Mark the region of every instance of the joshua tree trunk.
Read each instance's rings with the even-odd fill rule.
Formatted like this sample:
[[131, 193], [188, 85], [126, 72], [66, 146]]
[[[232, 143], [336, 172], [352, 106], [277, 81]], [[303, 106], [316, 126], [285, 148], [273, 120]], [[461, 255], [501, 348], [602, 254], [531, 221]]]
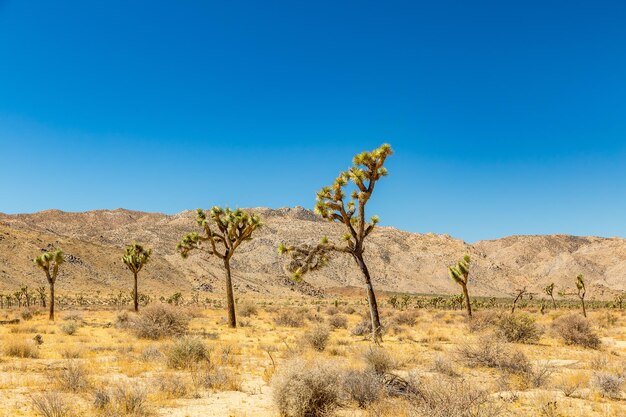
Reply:
[[230, 266], [228, 257], [227, 259], [224, 259], [224, 264], [226, 272], [226, 287], [227, 303], [228, 317], [229, 327], [236, 328], [236, 318], [234, 297]]
[[137, 312], [138, 312], [138, 276], [137, 272], [134, 272], [134, 311]]
[[472, 312], [471, 305], [467, 288], [467, 285], [462, 285], [464, 297], [465, 298], [466, 306], [468, 317], [472, 318]]
[[552, 301], [553, 309], [557, 310], [556, 309], [556, 304], [554, 298], [552, 294], [550, 294]]
[[582, 306], [583, 314], [583, 316], [586, 318], [587, 317], [585, 304], [584, 297], [580, 297]]
[[366, 265], [361, 254], [353, 254], [354, 258], [362, 272], [365, 280], [372, 326], [372, 337], [374, 342], [382, 341], [382, 327], [381, 327], [378, 309], [377, 302], [370, 275]]
[[49, 316], [49, 320], [54, 321], [54, 310], [55, 302], [54, 287], [54, 283], [50, 283], [50, 289]]

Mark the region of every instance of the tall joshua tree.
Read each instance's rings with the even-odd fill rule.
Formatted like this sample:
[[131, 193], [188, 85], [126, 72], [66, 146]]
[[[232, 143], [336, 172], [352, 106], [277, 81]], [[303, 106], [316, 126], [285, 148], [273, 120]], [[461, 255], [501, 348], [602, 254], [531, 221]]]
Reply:
[[204, 247], [208, 253], [222, 260], [226, 274], [226, 289], [229, 326], [235, 329], [236, 323], [235, 306], [230, 261], [237, 248], [245, 241], [250, 240], [254, 231], [261, 227], [260, 217], [247, 213], [239, 209], [233, 211], [228, 208], [223, 209], [215, 206], [207, 213], [201, 209], [197, 210], [196, 222], [203, 230], [201, 235], [195, 232], [187, 234], [182, 241], [178, 243], [177, 248], [183, 258], [187, 257], [191, 251]]
[[555, 286], [554, 283], [551, 283], [551, 284], [544, 287], [544, 292], [548, 295], [549, 295], [552, 301], [553, 309], [556, 309], [556, 305], [555, 300], [553, 295], [554, 287]]
[[148, 263], [152, 253], [152, 249], [147, 249], [138, 243], [134, 243], [126, 247], [125, 254], [122, 258], [122, 260], [133, 274], [134, 278], [134, 311], [137, 312], [139, 304], [138, 301], [138, 275], [146, 263]]
[[472, 318], [472, 313], [471, 304], [467, 287], [469, 275], [469, 271], [471, 259], [469, 254], [466, 254], [461, 261], [460, 261], [455, 265], [448, 268], [449, 276], [457, 283], [462, 287], [463, 292], [463, 296], [465, 300], [468, 317]]
[[584, 299], [586, 294], [586, 290], [585, 286], [584, 277], [581, 273], [576, 278], [577, 295], [581, 301], [582, 308], [584, 317], [587, 317], [585, 303]]
[[[354, 260], [362, 273], [367, 293], [371, 319], [373, 340], [378, 343], [382, 338], [381, 326], [376, 297], [370, 274], [364, 259], [365, 240], [374, 229], [379, 220], [375, 215], [367, 222], [365, 212], [366, 205], [370, 199], [378, 180], [387, 175], [387, 171], [384, 165], [386, 158], [392, 154], [391, 145], [385, 144], [371, 152], [363, 152], [355, 156], [353, 160], [353, 166], [339, 175], [331, 186], [322, 188], [317, 194], [317, 200], [315, 208], [316, 213], [328, 221], [340, 223], [345, 227], [346, 232], [343, 236], [344, 243], [336, 245], [329, 242], [328, 238], [323, 238], [319, 244], [315, 245], [304, 244], [297, 247], [280, 244], [279, 253], [283, 254], [288, 253], [291, 258], [288, 268], [296, 281], [301, 280], [303, 275], [310, 271], [318, 269], [325, 265], [333, 253], [342, 253], [350, 255]], [[353, 190], [350, 194], [350, 200], [346, 202], [346, 194], [349, 184], [353, 185]]]
[[49, 312], [49, 319], [54, 321], [54, 312], [55, 300], [54, 287], [59, 271], [59, 266], [64, 263], [64, 256], [63, 251], [57, 249], [56, 251], [44, 253], [34, 259], [35, 264], [43, 270], [46, 276], [49, 286], [50, 293]]

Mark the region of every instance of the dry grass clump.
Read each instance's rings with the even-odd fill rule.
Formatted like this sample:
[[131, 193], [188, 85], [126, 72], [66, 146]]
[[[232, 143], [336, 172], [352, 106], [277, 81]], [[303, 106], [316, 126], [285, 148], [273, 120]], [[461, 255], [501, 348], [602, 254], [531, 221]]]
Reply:
[[144, 348], [141, 353], [141, 359], [146, 362], [156, 360], [162, 357], [164, 355], [163, 354], [156, 345], [149, 345]]
[[371, 347], [364, 351], [362, 355], [368, 369], [372, 371], [373, 373], [378, 375], [382, 375], [389, 372], [396, 366], [396, 362], [386, 350], [380, 347], [374, 346], [376, 347]]
[[442, 356], [437, 356], [434, 360], [432, 366], [432, 371], [451, 377], [456, 377], [460, 376], [459, 372], [455, 368], [451, 361], [449, 359]]
[[234, 370], [227, 367], [215, 367], [211, 365], [208, 365], [201, 369], [198, 375], [198, 380], [201, 385], [208, 389], [219, 391], [242, 391], [242, 380], [240, 376], [234, 372]]
[[59, 393], [53, 392], [47, 392], [31, 396], [31, 402], [34, 409], [43, 417], [70, 417], [74, 415], [71, 407]]
[[593, 330], [588, 320], [585, 318], [577, 314], [571, 314], [566, 316], [560, 317], [552, 323], [552, 327], [556, 334], [560, 336], [564, 340], [567, 345], [576, 345], [594, 349], [598, 349], [602, 343], [597, 335]]
[[341, 400], [341, 391], [340, 387], [341, 377], [341, 369], [325, 360], [319, 359], [311, 361], [296, 358], [282, 365], [273, 376], [272, 383], [274, 401], [281, 415], [287, 417], [321, 417], [329, 414], [339, 407]]
[[458, 352], [462, 359], [466, 362], [468, 366], [479, 366], [499, 369], [507, 372], [519, 374], [527, 373], [531, 372], [532, 368], [530, 363], [523, 352], [513, 349], [507, 346], [492, 335], [486, 335], [473, 345], [466, 345], [460, 348]]
[[61, 324], [59, 327], [62, 332], [67, 335], [74, 335], [78, 329], [78, 325], [76, 321], [68, 321], [68, 322]]
[[394, 324], [400, 325], [404, 325], [412, 327], [417, 323], [417, 319], [420, 313], [412, 309], [412, 311], [402, 311], [398, 313], [394, 316], [392, 320]]
[[565, 397], [573, 397], [582, 387], [586, 385], [588, 381], [584, 374], [579, 372], [577, 373], [560, 375], [555, 383], [555, 388], [556, 388], [563, 393]]
[[344, 374], [342, 380], [342, 388], [348, 398], [356, 403], [358, 407], [365, 408], [382, 397], [384, 393], [383, 386], [383, 382], [381, 376], [376, 374], [368, 369], [364, 370], [348, 369]]
[[434, 379], [419, 382], [417, 390], [417, 401], [410, 402], [409, 417], [497, 417], [502, 415], [502, 407], [497, 405], [486, 391], [477, 388], [465, 381], [442, 379]]
[[4, 351], [6, 356], [21, 358], [39, 358], [39, 353], [38, 346], [34, 340], [28, 340], [12, 339], [5, 342]]
[[61, 390], [73, 392], [82, 392], [89, 387], [89, 382], [87, 369], [78, 360], [70, 359], [65, 362], [63, 367], [53, 373], [53, 379]]
[[166, 398], [173, 399], [182, 398], [188, 395], [190, 389], [188, 382], [184, 378], [179, 375], [171, 373], [161, 373], [154, 381], [154, 385], [159, 392], [163, 394]]
[[238, 308], [238, 312], [240, 316], [245, 317], [249, 317], [258, 315], [258, 309], [257, 305], [253, 302], [249, 300], [244, 300], [243, 302], [239, 304]]
[[170, 346], [166, 354], [166, 358], [167, 366], [174, 369], [189, 369], [199, 362], [207, 359], [209, 353], [207, 348], [203, 341], [194, 337], [183, 337]]
[[75, 311], [74, 311], [66, 313], [63, 317], [63, 320], [68, 321], [73, 321], [81, 323], [84, 322], [84, 317], [82, 313]]
[[137, 337], [156, 340], [164, 337], [177, 336], [181, 336], [187, 332], [190, 318], [187, 312], [178, 307], [162, 303], [156, 303], [148, 306], [137, 316], [130, 319], [130, 327]]
[[472, 317], [467, 321], [468, 328], [470, 332], [479, 332], [495, 326], [498, 322], [502, 316], [501, 312], [489, 310], [479, 311], [474, 312]]
[[295, 328], [302, 327], [304, 323], [304, 316], [299, 312], [294, 311], [290, 310], [280, 310], [274, 318], [274, 322], [279, 326]]
[[111, 388], [106, 388], [100, 387], [94, 391], [94, 407], [99, 410], [103, 416], [122, 416], [145, 417], [152, 414], [147, 406], [147, 394], [144, 387], [136, 384], [126, 383], [121, 383]]
[[521, 313], [519, 314], [509, 314], [501, 316], [495, 323], [497, 335], [509, 342], [526, 343], [536, 343], [542, 335], [543, 331], [537, 324], [534, 318], [527, 314]]
[[323, 325], [317, 325], [312, 329], [304, 334], [303, 338], [306, 344], [318, 351], [324, 351], [327, 345], [330, 338], [330, 330], [327, 326]]
[[340, 314], [336, 314], [329, 317], [328, 322], [329, 326], [330, 326], [334, 329], [347, 329], [348, 325], [348, 318], [344, 315]]
[[619, 396], [622, 387], [626, 379], [622, 376], [611, 373], [605, 372], [597, 372], [594, 373], [591, 381], [594, 388], [598, 389], [603, 395], [611, 398], [615, 398]]
[[28, 321], [32, 319], [34, 315], [32, 310], [28, 308], [25, 308], [21, 310], [20, 314], [20, 318], [25, 321]]

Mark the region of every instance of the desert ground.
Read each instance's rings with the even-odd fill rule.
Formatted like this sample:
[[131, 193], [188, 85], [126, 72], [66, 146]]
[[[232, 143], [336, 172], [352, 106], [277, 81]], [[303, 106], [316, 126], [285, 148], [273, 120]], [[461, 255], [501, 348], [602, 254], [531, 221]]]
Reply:
[[278, 416], [282, 415], [395, 416], [599, 416], [626, 416], [623, 386], [626, 370], [626, 315], [618, 308], [593, 308], [585, 319], [575, 305], [541, 311], [533, 304], [522, 305], [512, 314], [506, 300], [490, 308], [478, 308], [469, 321], [464, 310], [420, 305], [409, 300], [401, 306], [386, 297], [380, 300], [385, 333], [382, 344], [373, 344], [369, 338], [366, 301], [358, 297], [326, 298], [296, 297], [277, 299], [244, 298], [238, 300], [239, 328], [231, 329], [226, 326], [226, 314], [218, 299], [210, 304], [173, 305], [157, 301], [141, 307], [138, 315], [127, 307], [61, 307], [54, 322], [48, 320], [47, 311], [39, 307], [0, 309], [0, 416]]

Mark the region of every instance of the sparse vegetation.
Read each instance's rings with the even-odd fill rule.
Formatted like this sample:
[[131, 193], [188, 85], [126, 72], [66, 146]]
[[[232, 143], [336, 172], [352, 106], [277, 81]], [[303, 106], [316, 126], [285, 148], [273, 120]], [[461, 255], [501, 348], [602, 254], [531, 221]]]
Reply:
[[133, 332], [140, 338], [151, 339], [155, 340], [165, 337], [184, 335], [187, 331], [190, 319], [188, 314], [182, 308], [160, 303], [155, 303], [143, 309], [141, 314], [133, 318], [130, 322], [130, 326]]
[[602, 343], [597, 335], [593, 330], [587, 319], [578, 315], [571, 314], [566, 316], [560, 317], [552, 323], [552, 327], [555, 332], [559, 336], [569, 345], [576, 345], [594, 349], [598, 349]]

